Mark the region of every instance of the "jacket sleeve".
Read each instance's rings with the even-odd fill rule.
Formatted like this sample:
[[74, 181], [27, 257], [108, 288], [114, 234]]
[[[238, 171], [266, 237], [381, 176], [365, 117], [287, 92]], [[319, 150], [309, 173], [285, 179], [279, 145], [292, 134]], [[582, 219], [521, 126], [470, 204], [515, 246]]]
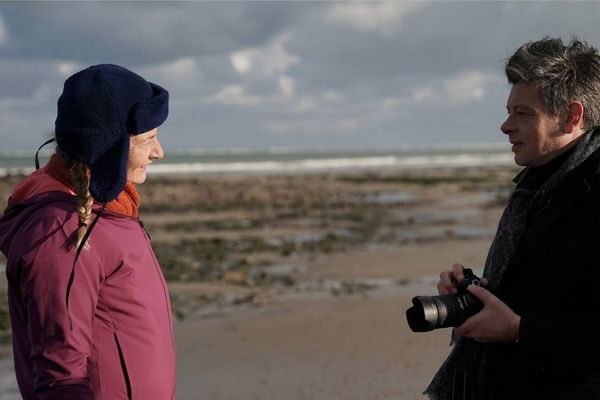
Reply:
[[[20, 268], [20, 292], [27, 316], [27, 331], [19, 334], [27, 334], [31, 347], [30, 355], [33, 368], [35, 392], [38, 400], [66, 400], [75, 399], [82, 400], [93, 399], [87, 374], [88, 368], [88, 358], [92, 350], [92, 326], [101, 283], [103, 278], [101, 265], [93, 247], [93, 233], [91, 237], [91, 248], [81, 252], [75, 267], [75, 275], [71, 290], [68, 310], [66, 302], [66, 291], [75, 255], [75, 250], [67, 248], [68, 235], [61, 224], [51, 218], [45, 218], [30, 227], [30, 237], [41, 238], [21, 257]], [[69, 316], [72, 322], [71, 328]]]

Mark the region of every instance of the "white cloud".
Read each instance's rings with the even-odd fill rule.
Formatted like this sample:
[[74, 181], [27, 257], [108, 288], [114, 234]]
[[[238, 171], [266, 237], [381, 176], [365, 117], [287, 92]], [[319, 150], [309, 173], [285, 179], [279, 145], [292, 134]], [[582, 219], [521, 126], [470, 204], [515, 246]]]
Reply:
[[261, 98], [254, 96], [249, 95], [245, 93], [245, 89], [239, 85], [228, 85], [223, 88], [218, 92], [210, 97], [206, 98], [206, 101], [227, 105], [254, 106], [262, 102]]
[[319, 103], [317, 99], [313, 96], [306, 95], [301, 97], [295, 102], [290, 105], [289, 112], [302, 114], [303, 113], [311, 113], [316, 111], [319, 107]]
[[287, 111], [293, 114], [308, 114], [316, 112], [320, 110], [332, 110], [336, 106], [342, 104], [345, 100], [341, 94], [332, 90], [328, 90], [322, 93], [317, 93], [313, 95], [307, 95], [297, 96], [295, 100], [287, 103], [286, 111]]
[[197, 73], [198, 71], [196, 62], [194, 58], [190, 57], [184, 57], [176, 60], [172, 62], [164, 64], [161, 67], [164, 73], [176, 75], [180, 76], [184, 76], [191, 73]]
[[417, 105], [458, 106], [466, 105], [484, 98], [490, 85], [500, 84], [504, 82], [502, 78], [498, 75], [480, 71], [473, 70], [471, 71], [466, 71], [437, 83], [433, 83], [412, 89], [409, 95], [401, 97], [388, 97], [384, 99], [381, 104], [382, 109], [389, 110], [410, 104]]
[[189, 79], [192, 77], [197, 77], [201, 76], [201, 71], [195, 58], [191, 57], [182, 57], [170, 62], [160, 64], [144, 68], [144, 72], [148, 74], [160, 76], [168, 79], [170, 77], [174, 78], [180, 81]]
[[343, 119], [338, 122], [338, 126], [339, 130], [344, 131], [353, 131], [358, 129], [360, 125], [360, 122], [358, 118], [346, 118], [344, 119]]
[[420, 87], [413, 90], [412, 97], [413, 101], [417, 103], [422, 103], [426, 102], [435, 101], [437, 97], [442, 95], [442, 92], [440, 90], [436, 90], [431, 86], [426, 86], [424, 87]]
[[82, 68], [80, 64], [73, 62], [66, 61], [64, 62], [60, 62], [57, 64], [57, 68], [60, 74], [64, 76], [64, 77], [68, 77], [70, 76]]
[[8, 40], [8, 30], [4, 21], [4, 17], [0, 14], [0, 46], [2, 46], [6, 44]]
[[256, 58], [258, 53], [257, 49], [246, 49], [235, 52], [230, 55], [230, 59], [232, 64], [234, 68], [239, 74], [243, 75], [247, 74], [250, 70], [252, 65], [252, 60]]
[[280, 35], [263, 47], [243, 49], [230, 54], [230, 60], [233, 67], [240, 75], [246, 75], [252, 73], [272, 75], [284, 74], [290, 67], [299, 62], [299, 57], [288, 52], [286, 48], [286, 45], [290, 38], [289, 34], [285, 33]]
[[295, 92], [295, 82], [293, 78], [286, 76], [281, 76], [278, 81], [278, 85], [280, 90], [281, 95], [285, 98], [289, 98], [294, 96]]
[[348, 25], [360, 31], [370, 31], [379, 32], [386, 35], [393, 33], [399, 29], [403, 18], [407, 15], [421, 8], [425, 3], [413, 2], [378, 2], [374, 3], [338, 3], [331, 6], [327, 14], [327, 19], [334, 23]]
[[191, 96], [195, 96], [204, 81], [205, 77], [196, 58], [190, 57], [181, 57], [173, 61], [143, 68], [138, 72], [143, 76], [150, 81], [158, 84], [168, 89], [173, 94], [177, 95], [174, 97]]
[[355, 117], [340, 117], [336, 118], [314, 119], [290, 120], [277, 120], [266, 122], [263, 127], [269, 134], [286, 136], [290, 135], [309, 136], [334, 135], [348, 135], [358, 130], [361, 125], [359, 119]]
[[472, 71], [463, 73], [446, 81], [443, 86], [445, 94], [450, 102], [454, 104], [462, 104], [481, 99], [485, 96], [485, 87], [488, 82], [501, 79], [496, 75], [487, 74], [479, 71]]
[[333, 90], [328, 90], [323, 93], [322, 97], [325, 102], [332, 103], [337, 103], [343, 100], [343, 96], [339, 93]]
[[[287, 51], [286, 46], [291, 37], [287, 32], [277, 36], [263, 47], [247, 48], [231, 53], [228, 58], [233, 68], [239, 75], [244, 77], [244, 85], [228, 85], [216, 94], [210, 97], [209, 101], [217, 102], [223, 104], [229, 104], [250, 106], [266, 102], [278, 102], [285, 101], [294, 97], [296, 92], [295, 80], [286, 73], [289, 68], [299, 62], [299, 58]], [[264, 82], [274, 83], [278, 91], [269, 93], [262, 93], [260, 97], [247, 94], [245, 87], [253, 87], [251, 83]]]
[[8, 110], [12, 112], [16, 112], [20, 110], [27, 110], [42, 106], [54, 104], [60, 93], [56, 93], [56, 87], [48, 84], [42, 84], [29, 96], [22, 96], [0, 97], [0, 110], [3, 111]]
[[386, 97], [388, 98], [384, 98], [382, 102], [382, 106], [384, 110], [392, 110], [396, 108], [400, 105], [400, 99], [393, 97]]
[[[214, 95], [209, 97], [208, 101], [217, 102], [223, 104], [250, 106], [267, 102], [276, 103], [289, 100], [296, 95], [296, 84], [294, 78], [286, 74], [289, 68], [300, 61], [298, 56], [288, 53], [286, 46], [290, 38], [289, 33], [284, 33], [275, 37], [265, 45], [261, 47], [246, 48], [234, 52], [229, 55], [229, 60], [233, 68], [243, 79], [243, 84], [227, 85]], [[266, 82], [268, 88], [271, 84], [279, 90], [274, 91], [270, 89], [266, 92], [259, 95], [251, 95], [247, 92], [249, 87], [252, 92], [256, 91], [256, 83], [263, 86]]]

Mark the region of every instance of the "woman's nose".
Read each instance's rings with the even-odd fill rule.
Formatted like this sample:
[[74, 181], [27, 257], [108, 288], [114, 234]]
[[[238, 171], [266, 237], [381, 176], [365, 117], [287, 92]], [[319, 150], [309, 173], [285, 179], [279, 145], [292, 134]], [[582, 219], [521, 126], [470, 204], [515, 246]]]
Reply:
[[164, 152], [160, 143], [158, 139], [156, 139], [155, 144], [155, 145], [151, 154], [151, 158], [154, 159], [162, 159], [164, 156]]

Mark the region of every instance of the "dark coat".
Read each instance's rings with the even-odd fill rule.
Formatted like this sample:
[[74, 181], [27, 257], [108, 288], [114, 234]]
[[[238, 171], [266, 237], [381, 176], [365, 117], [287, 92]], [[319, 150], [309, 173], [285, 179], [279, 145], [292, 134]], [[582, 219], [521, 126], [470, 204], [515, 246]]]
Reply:
[[558, 399], [600, 399], [600, 151], [596, 151], [583, 163], [569, 174], [542, 204], [531, 204], [526, 230], [496, 295], [522, 317], [518, 344], [488, 344], [491, 369], [488, 373], [495, 399]]

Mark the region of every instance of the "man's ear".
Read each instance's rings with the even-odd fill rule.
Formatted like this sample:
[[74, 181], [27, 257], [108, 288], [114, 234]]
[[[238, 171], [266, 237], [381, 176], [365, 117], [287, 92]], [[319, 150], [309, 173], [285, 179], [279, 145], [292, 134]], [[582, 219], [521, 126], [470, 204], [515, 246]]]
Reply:
[[583, 129], [583, 122], [584, 108], [581, 102], [575, 101], [568, 105], [567, 110], [567, 114], [563, 124], [563, 132], [569, 134], [573, 133], [577, 128]]

